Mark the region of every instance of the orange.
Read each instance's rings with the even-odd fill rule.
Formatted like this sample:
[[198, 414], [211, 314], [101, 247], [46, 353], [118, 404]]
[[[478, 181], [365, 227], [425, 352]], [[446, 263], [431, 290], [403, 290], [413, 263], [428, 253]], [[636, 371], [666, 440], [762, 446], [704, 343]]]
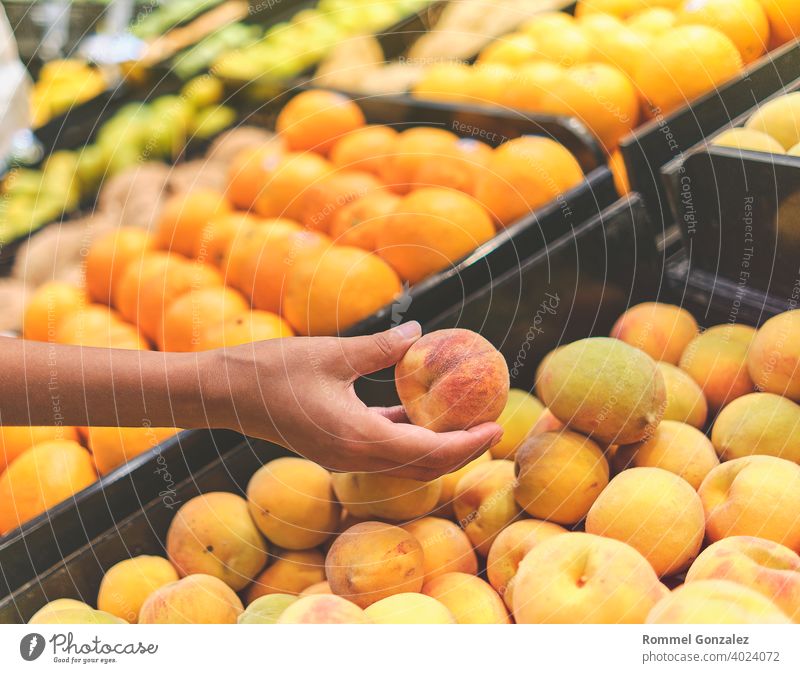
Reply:
[[313, 336], [335, 335], [349, 328], [391, 302], [399, 295], [402, 289], [399, 277], [386, 263], [377, 256], [360, 249], [346, 246], [331, 246], [321, 255], [300, 255], [291, 269], [287, 282], [284, 302], [285, 318], [298, 333]]
[[[607, 64], [620, 70], [629, 76], [633, 76], [636, 66], [648, 49], [652, 36], [640, 33], [622, 24], [617, 27], [599, 31], [592, 39], [592, 61]], [[602, 15], [590, 15], [587, 19], [599, 19]]]
[[312, 150], [322, 154], [327, 154], [336, 142], [350, 132], [365, 125], [364, 115], [356, 103], [342, 94], [323, 90], [312, 90], [299, 93], [287, 103], [278, 115], [276, 121], [276, 131], [286, 142], [291, 151]]
[[332, 221], [330, 229], [330, 236], [335, 244], [358, 247], [368, 251], [374, 251], [376, 247], [376, 239], [383, 216], [389, 214], [400, 201], [400, 197], [386, 190], [377, 190], [365, 195], [337, 211]]
[[404, 131], [399, 134], [394, 146], [394, 154], [381, 163], [380, 178], [393, 190], [402, 194], [408, 193], [414, 186], [413, 178], [421, 165], [429, 161], [435, 161], [440, 154], [447, 151], [458, 140], [458, 136], [444, 129], [428, 127], [416, 127]]
[[128, 322], [135, 323], [138, 316], [138, 304], [140, 293], [140, 287], [144, 280], [157, 273], [171, 261], [174, 256], [168, 253], [159, 251], [152, 251], [144, 254], [141, 259], [129, 264], [121, 276], [118, 284], [112, 290], [112, 304]]
[[422, 186], [433, 186], [446, 187], [473, 194], [480, 173], [484, 170], [492, 154], [492, 149], [484, 143], [477, 140], [467, 138], [458, 140], [447, 148], [442, 148], [440, 155], [433, 161], [426, 162], [420, 165], [412, 179], [415, 184]]
[[549, 11], [536, 14], [521, 25], [520, 30], [534, 37], [534, 38], [543, 33], [558, 29], [575, 25], [575, 20], [573, 16], [564, 12], [556, 11]]
[[623, 196], [631, 192], [631, 188], [626, 166], [620, 150], [616, 149], [609, 157], [609, 167], [613, 175], [615, 186], [619, 195]]
[[17, 457], [32, 446], [46, 441], [63, 439], [77, 441], [78, 437], [77, 430], [70, 426], [5, 426], [0, 428], [0, 473]]
[[607, 14], [622, 18], [626, 18], [634, 14], [646, 6], [641, 0], [579, 0], [575, 9], [575, 16], [579, 18], [592, 14]]
[[770, 33], [769, 22], [766, 13], [757, 0], [687, 0], [676, 14], [679, 25], [698, 24], [713, 27], [729, 37], [739, 51], [745, 65], [756, 60], [767, 51]]
[[548, 30], [539, 30], [535, 34], [536, 51], [532, 59], [544, 59], [567, 67], [588, 61], [593, 53], [589, 35], [579, 24], [575, 23], [571, 25], [554, 26]]
[[474, 79], [475, 69], [466, 64], [459, 62], [447, 62], [443, 63], [436, 63], [427, 67], [412, 88], [412, 95], [418, 98], [448, 102], [472, 102], [472, 92], [474, 88]]
[[266, 183], [272, 167], [277, 163], [285, 150], [282, 143], [277, 138], [262, 146], [241, 150], [233, 159], [228, 167], [226, 193], [227, 198], [235, 207], [245, 210], [251, 210]]
[[255, 202], [254, 209], [257, 214], [263, 217], [277, 217], [288, 218], [299, 221], [302, 216], [302, 197], [309, 188], [331, 172], [332, 166], [328, 161], [313, 153], [289, 153], [282, 156], [271, 168], [265, 185]]
[[658, 113], [666, 114], [688, 103], [735, 76], [742, 68], [742, 58], [733, 42], [725, 35], [717, 30], [706, 26], [688, 25], [674, 28], [654, 39], [649, 50], [643, 57], [635, 71], [634, 80], [641, 94]]
[[276, 338], [281, 338], [293, 336], [294, 332], [290, 325], [278, 315], [267, 311], [254, 310], [231, 317], [220, 323], [210, 325], [203, 335], [199, 349], [204, 350], [241, 345]]
[[159, 343], [160, 350], [175, 352], [189, 352], [199, 350], [206, 331], [210, 327], [225, 321], [226, 319], [249, 311], [249, 305], [240, 293], [228, 287], [221, 286], [203, 288], [188, 292], [179, 297], [169, 305], [164, 314]]
[[371, 125], [354, 130], [336, 142], [330, 153], [330, 160], [336, 168], [363, 171], [375, 174], [379, 173], [381, 162], [392, 153], [395, 140], [398, 134], [390, 127], [382, 125]]
[[629, 18], [627, 22], [628, 27], [644, 35], [655, 36], [662, 34], [675, 26], [677, 22], [677, 15], [669, 9], [656, 7], [640, 11]]
[[198, 238], [209, 221], [230, 210], [224, 195], [212, 190], [203, 189], [173, 196], [168, 199], [161, 210], [157, 226], [157, 241], [160, 248], [188, 256], [192, 255]]
[[469, 89], [465, 92], [469, 95], [465, 102], [483, 105], [498, 105], [510, 108], [509, 98], [517, 79], [517, 69], [524, 66], [511, 66], [501, 63], [481, 63], [472, 68], [472, 78]]
[[377, 237], [377, 251], [405, 280], [415, 283], [432, 274], [448, 267], [494, 236], [495, 230], [489, 215], [481, 205], [471, 196], [446, 188], [428, 187], [414, 190], [397, 205], [393, 213], [385, 217]]
[[85, 429], [84, 433], [97, 470], [101, 475], [105, 475], [126, 462], [147, 451], [157, 446], [166, 439], [176, 434], [180, 431], [174, 428], [126, 427], [92, 427]]
[[144, 253], [154, 247], [151, 235], [145, 230], [134, 227], [120, 227], [101, 236], [93, 242], [86, 257], [86, 283], [88, 294], [93, 301], [110, 304], [113, 288], [122, 276], [129, 262], [140, 259]]
[[765, 11], [769, 20], [771, 37], [770, 42], [770, 48], [774, 48], [793, 40], [800, 36], [800, 4], [795, 0], [758, 0]]
[[300, 222], [309, 229], [327, 233], [331, 221], [337, 210], [373, 190], [379, 189], [383, 186], [374, 175], [363, 171], [339, 170], [324, 177], [310, 187], [302, 196], [302, 214]]
[[516, 72], [516, 77], [513, 82], [508, 88], [505, 99], [508, 106], [522, 110], [535, 111], [540, 110], [543, 97], [546, 92], [566, 76], [566, 69], [561, 65], [545, 61], [535, 61], [520, 66]]
[[0, 476], [0, 535], [7, 533], [88, 486], [97, 479], [91, 456], [88, 451], [75, 441], [64, 439], [47, 441], [35, 445], [20, 455]]
[[543, 95], [541, 110], [552, 114], [576, 117], [581, 121], [596, 135], [608, 153], [613, 151], [621, 139], [635, 127], [639, 120], [640, 102], [635, 89], [627, 76], [617, 68], [603, 63], [590, 63], [570, 68], [563, 79], [556, 83]]
[[121, 317], [116, 311], [103, 304], [89, 304], [64, 320], [56, 331], [55, 338], [56, 343], [87, 346], [108, 347], [113, 326], [123, 325]]
[[40, 341], [54, 341], [57, 329], [65, 319], [82, 309], [86, 302], [86, 297], [84, 292], [69, 283], [57, 281], [51, 281], [40, 286], [33, 294], [26, 304], [23, 320], [23, 338]]
[[521, 33], [511, 33], [505, 36], [499, 37], [482, 50], [476, 63], [483, 64], [498, 63], [513, 66], [522, 64], [537, 57], [537, 41], [529, 34]]
[[577, 161], [567, 149], [551, 139], [535, 136], [525, 136], [506, 142], [495, 150], [487, 168], [481, 175], [476, 188], [475, 196], [502, 226], [507, 226], [532, 211], [546, 204], [583, 181], [583, 173]]
[[201, 262], [210, 264], [218, 268], [223, 264], [233, 241], [244, 227], [259, 226], [265, 221], [248, 213], [240, 211], [236, 211], [220, 215], [209, 221], [202, 231], [195, 243], [192, 257]]
[[108, 337], [107, 342], [96, 344], [101, 347], [105, 347], [118, 349], [141, 350], [150, 350], [150, 345], [146, 338], [141, 334], [135, 326], [120, 321], [112, 323]]

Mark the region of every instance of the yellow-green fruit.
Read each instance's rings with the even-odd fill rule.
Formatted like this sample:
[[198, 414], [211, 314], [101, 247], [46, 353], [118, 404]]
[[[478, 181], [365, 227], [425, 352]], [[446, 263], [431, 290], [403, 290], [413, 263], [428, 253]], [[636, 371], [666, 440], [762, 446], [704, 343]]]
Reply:
[[787, 150], [800, 142], [800, 91], [780, 97], [761, 106], [746, 123], [746, 128], [763, 132], [775, 139]]
[[666, 401], [666, 390], [663, 377], [652, 358], [644, 352], [617, 339], [609, 338], [589, 338], [564, 346], [550, 357], [542, 373], [539, 385], [543, 402], [557, 418], [571, 427], [605, 444], [625, 444], [639, 441], [650, 434], [662, 419]]
[[711, 142], [712, 146], [726, 147], [743, 150], [748, 150], [778, 154], [785, 154], [785, 148], [775, 139], [763, 132], [754, 129], [740, 128], [733, 128], [724, 132]]
[[581, 520], [608, 483], [609, 469], [607, 461], [600, 447], [593, 441], [579, 434], [565, 430], [560, 432], [549, 432], [538, 435], [526, 441], [517, 452], [516, 463], [517, 482], [514, 491], [515, 498], [520, 507], [533, 517], [563, 524], [572, 524]]
[[75, 607], [49, 611], [42, 615], [30, 620], [29, 624], [71, 625], [76, 624], [128, 624], [125, 620], [103, 611], [80, 607]]
[[452, 613], [441, 603], [435, 599], [426, 595], [417, 593], [403, 593], [393, 595], [376, 602], [366, 608], [365, 613], [374, 623], [381, 624], [456, 624], [455, 618]]
[[715, 422], [711, 437], [714, 447], [722, 460], [729, 460], [751, 455], [770, 455], [800, 463], [800, 406], [788, 399], [771, 393], [753, 393], [736, 399], [721, 411]]
[[505, 407], [497, 421], [504, 430], [502, 440], [491, 448], [491, 453], [494, 458], [500, 459], [507, 458], [513, 460], [515, 452], [525, 439], [543, 411], [545, 407], [538, 399], [524, 390], [516, 389], [510, 389]]
[[770, 319], [758, 330], [748, 353], [747, 364], [752, 379], [760, 390], [786, 396], [800, 403], [800, 310], [793, 310], [778, 315]]
[[664, 378], [666, 388], [667, 402], [664, 413], [663, 420], [671, 420], [689, 424], [697, 428], [703, 428], [707, 419], [708, 411], [708, 405], [702, 390], [698, 384], [685, 372], [676, 366], [663, 362], [659, 362], [658, 367]]
[[70, 609], [79, 609], [92, 610], [91, 606], [79, 600], [67, 598], [61, 598], [49, 602], [37, 611], [31, 618], [29, 623], [33, 624], [40, 623], [48, 623], [42, 620], [46, 619], [49, 614], [63, 610]]
[[261, 597], [255, 600], [247, 606], [246, 610], [239, 615], [237, 619], [237, 624], [275, 624], [285, 609], [298, 600], [297, 596], [285, 594], [271, 594]]

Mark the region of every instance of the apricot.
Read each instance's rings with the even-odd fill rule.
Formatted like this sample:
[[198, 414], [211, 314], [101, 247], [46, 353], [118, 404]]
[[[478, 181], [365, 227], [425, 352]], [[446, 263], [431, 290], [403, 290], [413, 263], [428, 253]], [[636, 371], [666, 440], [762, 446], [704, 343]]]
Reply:
[[381, 624], [452, 624], [456, 623], [455, 617], [442, 603], [426, 595], [417, 593], [404, 593], [390, 596], [374, 603], [366, 608], [365, 612], [374, 623]]
[[646, 622], [650, 624], [787, 624], [791, 621], [774, 603], [753, 589], [736, 583], [724, 580], [701, 580], [681, 585], [656, 605], [648, 614]]
[[577, 523], [585, 516], [598, 496], [608, 483], [609, 467], [603, 452], [595, 442], [579, 434], [569, 431], [544, 433], [527, 440], [517, 452], [516, 465], [517, 483], [513, 493], [517, 502], [530, 516], [563, 524]]
[[439, 601], [449, 610], [458, 624], [510, 624], [508, 612], [501, 598], [486, 581], [473, 575], [457, 572], [452, 572], [441, 575], [426, 583], [422, 589], [424, 594]]
[[100, 585], [97, 601], [97, 609], [110, 613], [131, 623], [136, 623], [143, 603], [151, 593], [162, 586], [179, 580], [178, 573], [170, 562], [162, 557], [142, 555], [123, 560], [112, 566], [104, 575]]
[[299, 599], [296, 595], [277, 593], [272, 593], [260, 597], [251, 602], [244, 611], [239, 616], [237, 620], [237, 624], [275, 624], [283, 612], [291, 605]]
[[625, 471], [614, 477], [593, 504], [586, 518], [586, 532], [619, 540], [628, 544], [641, 553], [648, 561], [659, 576], [669, 576], [684, 570], [699, 553], [703, 540], [705, 524], [703, 506], [697, 493], [689, 483], [671, 472], [653, 467], [638, 467]]
[[371, 521], [358, 524], [349, 528], [336, 539], [328, 552], [325, 565], [327, 579], [334, 594], [343, 597], [364, 608], [384, 598], [398, 593], [419, 592], [423, 585], [424, 573], [424, 553], [420, 544], [414, 536], [401, 528], [389, 524]]
[[658, 367], [664, 379], [666, 390], [667, 403], [664, 412], [663, 420], [670, 420], [683, 422], [700, 429], [704, 427], [708, 414], [708, 404], [701, 388], [691, 376], [676, 366], [665, 362], [659, 362]]
[[612, 461], [615, 471], [619, 472], [630, 467], [644, 467], [659, 468], [671, 472], [684, 479], [696, 490], [710, 471], [720, 463], [711, 441], [705, 435], [694, 427], [681, 422], [664, 420], [659, 425], [650, 438], [638, 443], [619, 447]]
[[698, 333], [697, 323], [690, 313], [681, 307], [658, 302], [648, 302], [634, 306], [621, 315], [613, 327], [610, 335], [644, 351], [655, 360], [662, 361], [677, 365], [683, 352], [688, 344]]
[[725, 537], [747, 535], [764, 538], [784, 545], [800, 553], [800, 466], [787, 460], [771, 456], [754, 455], [736, 459], [723, 463], [711, 471], [704, 480], [698, 492], [702, 501], [706, 518], [706, 535], [709, 541], [715, 542]]
[[568, 532], [559, 525], [534, 519], [526, 519], [512, 523], [498, 534], [490, 548], [486, 563], [487, 577], [490, 583], [511, 610], [512, 605], [510, 588], [510, 584], [517, 572], [520, 562], [535, 546], [555, 535]]
[[313, 584], [321, 582], [325, 580], [324, 561], [324, 555], [318, 549], [296, 551], [282, 550], [276, 551], [276, 559], [254, 579], [247, 592], [247, 601], [248, 605], [262, 596], [273, 594], [284, 594], [297, 595]]
[[235, 624], [239, 616], [243, 611], [243, 605], [234, 591], [222, 580], [206, 574], [199, 573], [189, 575], [175, 582], [162, 586], [149, 595], [142, 606], [139, 615], [139, 624]]
[[295, 550], [308, 549], [322, 544], [336, 531], [342, 510], [334, 495], [330, 473], [312, 461], [293, 457], [285, 457], [273, 460], [260, 468], [250, 479], [247, 489], [247, 497], [251, 515], [259, 529], [270, 541], [286, 549]]
[[542, 400], [557, 418], [572, 428], [589, 435], [606, 444], [625, 444], [639, 441], [648, 436], [661, 420], [666, 402], [666, 391], [663, 378], [653, 359], [642, 351], [616, 339], [599, 337], [580, 340], [560, 348], [549, 358], [539, 383]]
[[686, 575], [686, 583], [710, 579], [729, 580], [758, 591], [778, 606], [796, 623], [800, 623], [800, 556], [783, 545], [756, 537], [734, 536], [716, 542], [705, 549], [693, 563]]
[[800, 463], [800, 406], [785, 397], [770, 393], [751, 393], [733, 401], [722, 410], [716, 420], [712, 429], [711, 440], [721, 460], [728, 460], [751, 455], [771, 455]]
[[450, 520], [434, 517], [425, 517], [401, 526], [408, 532], [415, 537], [422, 547], [424, 554], [424, 581], [427, 582], [440, 575], [450, 572], [461, 572], [475, 575], [478, 571], [478, 561], [469, 538], [461, 528]]
[[461, 478], [456, 487], [453, 506], [457, 519], [478, 553], [483, 556], [487, 555], [492, 543], [498, 534], [520, 515], [521, 511], [514, 498], [514, 488], [516, 484], [514, 462], [507, 460], [493, 460], [477, 467]]
[[747, 356], [747, 366], [750, 376], [760, 390], [785, 396], [800, 403], [800, 310], [792, 310], [778, 315], [767, 321], [757, 332]]
[[479, 465], [492, 460], [491, 452], [487, 451], [482, 454], [462, 467], [455, 471], [442, 476], [439, 480], [442, 486], [436, 513], [442, 516], [454, 517], [453, 502], [456, 486], [461, 478]]
[[526, 438], [546, 407], [534, 396], [523, 390], [513, 388], [509, 390], [507, 402], [496, 422], [503, 428], [503, 438], [491, 448], [492, 457], [498, 459], [513, 459], [517, 449]]
[[574, 532], [553, 536], [534, 547], [522, 560], [513, 584], [513, 613], [517, 623], [643, 623], [648, 613], [667, 592], [647, 560], [631, 546], [616, 540], [585, 533]]
[[247, 586], [267, 562], [267, 549], [262, 537], [249, 515], [246, 501], [236, 494], [224, 492], [212, 492], [196, 496], [181, 506], [171, 523], [166, 536], [166, 549], [168, 556], [181, 576], [201, 573], [213, 576], [223, 581], [237, 592]]
[[497, 420], [506, 405], [509, 387], [509, 373], [505, 360], [492, 344], [475, 332], [463, 329], [446, 329], [428, 333], [414, 343], [396, 366], [395, 381], [398, 395], [412, 423], [439, 432], [466, 429], [481, 423]]
[[306, 596], [295, 601], [284, 610], [278, 620], [278, 624], [360, 624], [371, 623], [370, 619], [362, 608], [352, 602], [333, 594], [320, 594]]

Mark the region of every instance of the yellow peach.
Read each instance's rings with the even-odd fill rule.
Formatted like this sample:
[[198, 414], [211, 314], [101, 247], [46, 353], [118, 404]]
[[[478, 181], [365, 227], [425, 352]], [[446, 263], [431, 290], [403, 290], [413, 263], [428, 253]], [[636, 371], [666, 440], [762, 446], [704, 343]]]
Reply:
[[361, 607], [339, 596], [331, 594], [319, 594], [302, 597], [295, 601], [282, 612], [278, 620], [278, 624], [363, 624], [372, 622]]
[[698, 334], [698, 325], [690, 313], [681, 307], [657, 302], [649, 302], [634, 306], [621, 315], [613, 327], [610, 335], [644, 351], [655, 360], [677, 364], [686, 346]]
[[476, 555], [469, 538], [462, 529], [451, 521], [436, 517], [425, 517], [401, 526], [408, 532], [414, 536], [420, 544], [424, 553], [424, 582], [429, 581], [435, 577], [450, 572], [463, 572], [469, 574], [478, 574], [478, 563]]
[[493, 459], [490, 451], [487, 451], [482, 454], [462, 467], [455, 471], [445, 475], [440, 478], [442, 486], [438, 504], [435, 513], [443, 516], [454, 517], [453, 502], [456, 487], [459, 480], [477, 466]]
[[528, 435], [544, 409], [544, 405], [534, 396], [523, 390], [512, 388], [508, 394], [508, 399], [504, 408], [497, 421], [504, 430], [502, 440], [490, 448], [492, 457], [496, 459], [509, 459], [513, 460], [516, 450]]
[[245, 610], [239, 616], [237, 620], [237, 624], [276, 624], [280, 616], [285, 610], [288, 607], [298, 599], [295, 595], [276, 593], [272, 593], [260, 597], [250, 603]]
[[393, 595], [376, 602], [365, 609], [366, 614], [374, 623], [381, 624], [452, 624], [456, 623], [454, 616], [442, 603], [426, 595], [417, 593], [404, 593]]
[[667, 402], [664, 412], [663, 420], [672, 420], [686, 423], [700, 429], [704, 428], [708, 414], [708, 404], [701, 388], [688, 374], [678, 367], [665, 362], [656, 363], [663, 376], [666, 388]]
[[751, 377], [760, 390], [786, 396], [800, 403], [800, 310], [792, 310], [777, 315], [766, 322], [757, 332], [748, 355], [747, 364]]
[[110, 568], [104, 575], [100, 585], [97, 601], [98, 609], [115, 615], [132, 623], [136, 623], [142, 604], [151, 593], [160, 587], [179, 579], [178, 573], [170, 562], [163, 557], [142, 555], [121, 561]]
[[162, 586], [149, 595], [142, 606], [139, 615], [139, 624], [234, 624], [243, 610], [242, 603], [233, 590], [224, 581], [212, 576], [198, 573], [190, 575], [178, 581]]
[[318, 549], [309, 550], [276, 550], [276, 558], [253, 582], [247, 590], [247, 603], [251, 603], [261, 596], [272, 594], [282, 594], [297, 595], [310, 586], [325, 580], [324, 563], [324, 556]]
[[359, 517], [365, 511], [368, 518], [377, 518], [395, 521], [405, 521], [428, 514], [437, 506], [441, 492], [441, 479], [425, 482], [391, 476], [379, 473], [354, 472], [333, 474], [333, 484], [336, 494], [349, 498], [343, 504], [350, 511], [356, 512]]
[[457, 572], [453, 572], [438, 576], [424, 585], [422, 592], [443, 604], [451, 613], [458, 624], [510, 624], [509, 616], [501, 598], [488, 583], [476, 576]]

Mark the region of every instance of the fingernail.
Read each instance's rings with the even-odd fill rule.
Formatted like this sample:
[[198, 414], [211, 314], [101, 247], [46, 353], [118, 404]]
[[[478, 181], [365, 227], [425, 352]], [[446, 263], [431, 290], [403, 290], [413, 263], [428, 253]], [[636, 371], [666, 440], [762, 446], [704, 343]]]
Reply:
[[500, 430], [496, 432], [491, 441], [491, 446], [494, 446], [500, 442], [504, 434], [504, 433], [503, 429], [500, 429]]
[[419, 337], [422, 333], [422, 329], [420, 323], [416, 321], [410, 321], [393, 328], [393, 332], [405, 339], [409, 339]]

